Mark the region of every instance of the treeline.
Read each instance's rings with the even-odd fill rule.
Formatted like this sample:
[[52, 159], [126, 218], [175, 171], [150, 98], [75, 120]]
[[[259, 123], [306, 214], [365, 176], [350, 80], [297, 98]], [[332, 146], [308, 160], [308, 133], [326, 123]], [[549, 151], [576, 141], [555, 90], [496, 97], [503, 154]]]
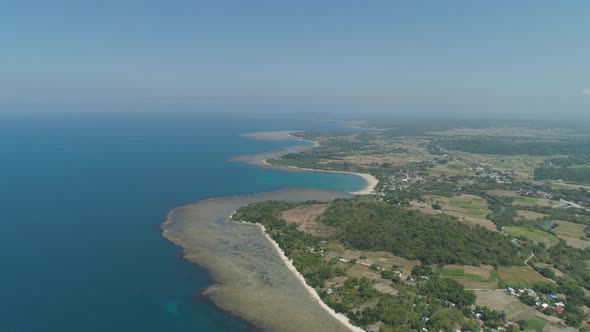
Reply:
[[472, 265], [487, 264], [496, 266], [501, 265], [522, 265], [523, 259], [515, 246], [505, 237], [478, 226], [472, 226], [461, 223], [453, 217], [445, 215], [428, 215], [389, 204], [355, 198], [356, 199], [339, 199], [331, 203], [319, 220], [328, 225], [336, 227], [341, 230], [336, 236], [342, 242], [358, 250], [387, 251], [408, 259], [418, 259], [426, 264], [459, 264]]
[[492, 137], [478, 137], [474, 138], [450, 139], [439, 139], [432, 143], [448, 150], [457, 150], [471, 153], [503, 155], [582, 155], [590, 154], [590, 144], [585, 141], [541, 141], [517, 139], [508, 139]]
[[566, 168], [560, 167], [541, 167], [534, 170], [534, 176], [535, 180], [561, 180], [574, 182], [581, 183], [590, 183], [590, 167], [570, 167]]

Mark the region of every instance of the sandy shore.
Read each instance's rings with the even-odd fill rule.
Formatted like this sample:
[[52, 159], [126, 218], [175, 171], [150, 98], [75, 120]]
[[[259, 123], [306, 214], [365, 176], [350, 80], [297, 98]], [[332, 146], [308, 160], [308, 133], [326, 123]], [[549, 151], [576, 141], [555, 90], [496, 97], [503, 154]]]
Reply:
[[366, 332], [363, 329], [352, 324], [346, 316], [342, 314], [336, 312], [322, 301], [320, 297], [314, 289], [306, 283], [305, 279], [299, 272], [295, 267], [290, 259], [286, 256], [284, 252], [277, 243], [268, 234], [264, 226], [258, 223], [255, 224], [260, 228], [260, 230], [273, 247], [277, 252], [287, 267], [297, 278], [301, 283], [307, 290], [312, 297], [316, 300], [318, 304], [332, 316], [337, 320], [343, 324], [352, 331], [357, 332]]
[[267, 167], [269, 167], [281, 169], [285, 169], [299, 171], [324, 172], [334, 173], [349, 174], [361, 177], [365, 180], [366, 184], [365, 188], [358, 191], [348, 193], [358, 195], [364, 195], [374, 193], [375, 188], [378, 184], [378, 180], [373, 175], [364, 173], [351, 172], [343, 171], [323, 170], [307, 168], [303, 168], [292, 166], [275, 165], [267, 162], [267, 158], [261, 161], [261, 164]]

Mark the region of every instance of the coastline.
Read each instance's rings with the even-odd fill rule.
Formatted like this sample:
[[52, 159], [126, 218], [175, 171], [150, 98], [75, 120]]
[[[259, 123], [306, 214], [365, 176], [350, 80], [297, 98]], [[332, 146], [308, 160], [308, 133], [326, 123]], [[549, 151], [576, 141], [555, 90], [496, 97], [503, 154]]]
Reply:
[[162, 224], [162, 236], [180, 247], [183, 258], [207, 270], [214, 284], [201, 292], [223, 310], [239, 317], [266, 331], [355, 331], [339, 316], [328, 310], [314, 290], [309, 288], [286, 258], [261, 229], [252, 223], [241, 223], [229, 221], [229, 216], [240, 207], [256, 202], [272, 200], [298, 201], [313, 200], [328, 200], [351, 196], [341, 192], [312, 189], [285, 189], [271, 192], [207, 199], [173, 209]]
[[378, 181], [373, 175], [365, 173], [349, 172], [345, 171], [323, 170], [318, 169], [304, 168], [293, 166], [288, 166], [276, 165], [268, 163], [266, 158], [260, 162], [262, 167], [274, 168], [278, 169], [298, 171], [319, 172], [335, 173], [355, 175], [364, 179], [366, 183], [366, 187], [360, 190], [348, 193], [355, 195], [365, 195], [374, 193], [375, 188], [378, 184]]
[[374, 193], [375, 188], [378, 184], [378, 179], [371, 174], [345, 171], [325, 170], [308, 168], [304, 168], [293, 166], [287, 166], [271, 164], [266, 160], [273, 158], [279, 158], [284, 155], [291, 152], [299, 152], [311, 149], [320, 146], [319, 142], [303, 139], [291, 134], [297, 131], [274, 131], [272, 132], [263, 132], [247, 133], [240, 135], [243, 137], [260, 140], [288, 140], [288, 139], [311, 143], [311, 146], [297, 146], [270, 152], [247, 156], [241, 156], [233, 158], [232, 160], [244, 161], [256, 164], [262, 167], [293, 171], [324, 172], [346, 174], [354, 175], [362, 178], [367, 183], [364, 189], [348, 193], [355, 195], [365, 195]]
[[[345, 315], [336, 312], [322, 301], [316, 290], [310, 287], [285, 253], [260, 224], [232, 222], [231, 217], [237, 208], [261, 200], [305, 200], [315, 196], [317, 200], [328, 199], [330, 195], [317, 190], [304, 190], [310, 194], [302, 194], [302, 190], [274, 192], [222, 198], [211, 198], [195, 203], [173, 209], [162, 224], [162, 236], [182, 248], [183, 258], [206, 269], [216, 283], [201, 292], [222, 309], [247, 321], [269, 330], [286, 331], [296, 331], [305, 326], [308, 331], [345, 330], [356, 332], [365, 332], [362, 328], [353, 325]], [[267, 160], [287, 153], [302, 151], [319, 146], [318, 142], [304, 140], [294, 136], [290, 132], [270, 132], [243, 134], [243, 137], [266, 140], [280, 140], [293, 139], [310, 143], [304, 146], [298, 145], [260, 154], [231, 158], [262, 167], [301, 172], [328, 172], [354, 175], [362, 178], [366, 184], [364, 188], [348, 194], [361, 195], [372, 193], [379, 180], [369, 174], [341, 171], [311, 169], [268, 164]], [[279, 303], [289, 313], [271, 314]], [[252, 232], [256, 233], [260, 240], [254, 240]], [[300, 317], [306, 317], [305, 323], [300, 322]], [[246, 224], [257, 227], [243, 227]], [[293, 325], [293, 321], [298, 321], [298, 325]]]
[[[317, 302], [323, 309], [353, 332], [366, 332], [365, 330], [352, 324], [348, 318], [344, 315], [335, 311], [323, 302], [316, 290], [307, 284], [305, 279], [293, 264], [292, 260], [288, 258], [278, 244], [266, 231], [265, 227], [259, 223], [252, 223], [241, 221], [233, 221], [243, 224], [252, 224], [256, 226], [278, 254], [288, 269], [292, 272], [307, 291]], [[235, 212], [230, 215], [229, 220], [231, 221]]]

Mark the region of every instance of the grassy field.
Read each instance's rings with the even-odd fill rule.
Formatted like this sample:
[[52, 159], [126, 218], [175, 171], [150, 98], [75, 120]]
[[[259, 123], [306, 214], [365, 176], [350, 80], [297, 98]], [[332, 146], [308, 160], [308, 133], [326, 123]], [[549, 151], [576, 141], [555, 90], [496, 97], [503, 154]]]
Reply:
[[454, 197], [448, 197], [432, 195], [424, 197], [439, 203], [442, 207], [442, 212], [456, 217], [462, 222], [473, 225], [478, 225], [493, 231], [497, 231], [496, 226], [493, 222], [485, 218], [490, 211], [487, 202], [479, 196], [471, 195], [462, 195]]
[[586, 226], [570, 222], [562, 221], [556, 221], [554, 222], [559, 225], [553, 230], [557, 235], [560, 238], [566, 241], [567, 244], [573, 247], [578, 248], [585, 248], [590, 246], [590, 240], [585, 236], [585, 232], [584, 230]]
[[502, 281], [507, 284], [519, 287], [524, 286], [530, 286], [535, 283], [548, 283], [549, 281], [544, 277], [537, 272], [526, 266], [521, 266], [519, 267], [502, 267], [498, 268], [499, 278]]
[[531, 205], [537, 204], [538, 200], [539, 200], [538, 198], [530, 197], [523, 197], [517, 196], [519, 197], [513, 197], [513, 201], [516, 203], [530, 204]]
[[540, 317], [536, 316], [526, 321], [526, 328], [527, 332], [529, 330], [538, 332], [542, 332], [546, 325], [547, 325], [548, 321]]
[[443, 207], [443, 211], [452, 211], [460, 213], [469, 216], [479, 218], [484, 218], [490, 211], [487, 203], [483, 198], [473, 195], [462, 195], [454, 197], [434, 196], [428, 196], [432, 199], [438, 202]]
[[441, 271], [441, 275], [455, 280], [462, 284], [466, 289], [494, 289], [498, 288], [498, 276], [497, 271], [494, 270], [492, 266], [487, 266], [483, 265], [478, 267], [474, 266], [446, 265]]
[[503, 228], [504, 232], [511, 235], [515, 237], [523, 237], [528, 239], [536, 243], [544, 243], [548, 246], [553, 246], [559, 243], [559, 239], [555, 236], [551, 234], [538, 229], [528, 228], [524, 227], [508, 226]]
[[521, 210], [517, 210], [516, 214], [518, 219], [525, 220], [531, 220], [542, 219], [548, 217], [548, 215], [531, 211]]

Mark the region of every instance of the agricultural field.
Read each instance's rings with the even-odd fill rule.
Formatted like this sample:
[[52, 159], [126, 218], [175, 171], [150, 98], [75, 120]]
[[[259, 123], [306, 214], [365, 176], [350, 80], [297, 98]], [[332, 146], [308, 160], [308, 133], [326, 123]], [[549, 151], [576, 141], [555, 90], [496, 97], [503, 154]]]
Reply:
[[515, 237], [523, 237], [533, 242], [538, 243], [544, 243], [547, 247], [553, 246], [559, 243], [559, 239], [555, 236], [547, 232], [537, 229], [529, 228], [525, 227], [507, 226], [503, 228], [504, 232]]
[[489, 166], [498, 171], [514, 173], [516, 177], [522, 180], [532, 180], [534, 169], [538, 167], [547, 157], [542, 156], [522, 155], [499, 155], [477, 154], [462, 152], [455, 152], [454, 150], [453, 155], [467, 164], [471, 164], [473, 163], [485, 166]]
[[519, 197], [514, 197], [513, 200], [514, 203], [518, 203], [528, 205], [534, 205], [538, 203], [539, 198], [531, 197], [525, 197], [517, 196]]
[[436, 177], [443, 175], [446, 176], [469, 176], [469, 169], [467, 165], [460, 163], [449, 163], [447, 164], [438, 165], [429, 170], [430, 175]]
[[464, 195], [466, 194], [454, 197], [433, 196], [427, 196], [432, 200], [438, 202], [442, 207], [444, 212], [456, 212], [462, 215], [478, 218], [484, 218], [490, 211], [487, 203], [483, 198], [473, 195]]
[[552, 230], [556, 233], [558, 237], [566, 241], [567, 244], [575, 248], [586, 248], [590, 246], [590, 239], [585, 236], [585, 232], [584, 230], [586, 226], [584, 225], [574, 223], [565, 221], [554, 221], [558, 226]]
[[495, 290], [475, 290], [476, 298], [476, 305], [488, 307], [488, 308], [499, 311], [504, 311], [509, 319], [514, 320], [528, 320], [535, 316], [537, 310], [533, 307], [530, 307], [521, 302], [518, 298], [508, 295], [503, 289], [497, 289]]
[[487, 202], [480, 197], [473, 195], [464, 195], [453, 197], [448, 197], [431, 195], [424, 197], [430, 200], [438, 202], [442, 208], [441, 212], [457, 217], [462, 222], [474, 225], [478, 225], [488, 229], [489, 230], [496, 232], [498, 231], [495, 224], [485, 217], [490, 213]]
[[488, 190], [487, 193], [491, 195], [505, 197], [515, 197], [519, 196], [519, 193], [515, 191], [509, 190], [493, 189], [495, 190]]
[[523, 210], [517, 210], [516, 213], [517, 220], [534, 220], [543, 219], [548, 217], [548, 215], [531, 211]]
[[482, 265], [478, 267], [474, 266], [452, 265], [445, 265], [441, 271], [441, 276], [447, 277], [455, 280], [463, 285], [466, 289], [494, 289], [498, 288], [498, 275], [492, 266]]
[[409, 260], [401, 257], [395, 256], [393, 254], [386, 252], [363, 252], [362, 256], [367, 258], [356, 261], [361, 264], [371, 265], [374, 264], [384, 269], [390, 269], [394, 266], [403, 267], [403, 276], [409, 276], [414, 266], [421, 264], [418, 260]]
[[554, 206], [558, 204], [558, 202], [547, 199], [542, 198], [530, 197], [515, 197], [513, 198], [513, 202], [512, 204], [516, 206], [532, 206], [536, 205], [541, 206], [547, 206], [549, 207]]
[[542, 318], [535, 316], [526, 321], [526, 329], [529, 330], [537, 332], [543, 332], [546, 325], [547, 325], [548, 321]]
[[498, 269], [499, 279], [503, 282], [509, 285], [513, 285], [518, 287], [529, 286], [535, 283], [546, 283], [550, 281], [531, 268], [527, 266], [519, 266], [517, 267], [499, 267]]

